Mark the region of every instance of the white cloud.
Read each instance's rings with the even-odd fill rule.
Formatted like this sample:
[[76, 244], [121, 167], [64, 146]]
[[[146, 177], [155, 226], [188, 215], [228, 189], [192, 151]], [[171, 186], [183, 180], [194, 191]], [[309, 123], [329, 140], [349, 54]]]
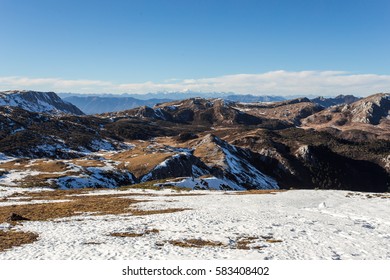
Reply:
[[364, 74], [357, 74], [341, 71], [305, 71], [293, 72], [280, 70], [270, 72], [255, 74], [241, 74], [220, 76], [218, 77], [194, 79], [170, 79], [160, 83], [150, 81], [141, 83], [130, 83], [116, 84], [108, 81], [92, 80], [71, 80], [56, 78], [1, 77], [0, 78], [0, 90], [17, 89], [27, 89], [45, 91], [89, 93], [142, 93], [166, 91], [169, 92], [182, 92], [186, 91], [205, 92], [234, 92], [240, 94], [252, 94], [261, 95], [265, 94], [280, 95], [308, 94], [329, 95], [345, 94], [366, 95], [379, 92], [390, 92], [390, 75]]
[[0, 90], [13, 89], [27, 89], [47, 91], [72, 91], [76, 90], [77, 92], [98, 90], [105, 87], [109, 88], [115, 86], [109, 82], [94, 80], [69, 80], [57, 78], [39, 78], [17, 77], [0, 77]]

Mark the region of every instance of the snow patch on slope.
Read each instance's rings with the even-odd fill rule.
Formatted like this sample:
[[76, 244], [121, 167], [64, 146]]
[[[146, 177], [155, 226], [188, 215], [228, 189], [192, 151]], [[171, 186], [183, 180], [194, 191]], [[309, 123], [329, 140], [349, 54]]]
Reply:
[[40, 174], [41, 172], [29, 170], [21, 170], [23, 171], [18, 170], [4, 171], [0, 170], [0, 186], [19, 186], [20, 182], [25, 178], [29, 176], [35, 176]]
[[233, 152], [230, 151], [232, 150], [222, 146], [221, 147], [225, 155], [226, 163], [228, 167], [227, 169], [230, 174], [234, 177], [236, 182], [240, 185], [244, 186], [248, 184], [255, 186], [258, 189], [280, 189], [276, 181], [270, 177], [264, 174], [257, 169], [242, 157], [240, 158], [235, 155], [234, 152], [237, 151], [235, 147], [231, 146], [233, 148]]

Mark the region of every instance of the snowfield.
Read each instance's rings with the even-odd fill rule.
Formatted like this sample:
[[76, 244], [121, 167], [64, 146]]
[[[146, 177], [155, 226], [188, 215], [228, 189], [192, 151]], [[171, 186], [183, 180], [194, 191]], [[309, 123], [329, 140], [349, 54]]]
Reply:
[[[94, 195], [121, 194], [125, 197], [135, 193], [140, 194], [131, 198], [148, 200], [134, 205], [142, 209], [154, 209], [185, 208], [189, 210], [172, 213], [137, 216], [127, 214], [117, 215], [93, 216], [87, 213], [71, 217], [42, 222], [25, 221], [14, 229], [39, 233], [39, 238], [36, 242], [0, 252], [0, 259], [105, 259], [139, 260], [144, 259], [249, 259], [300, 260], [323, 259], [335, 260], [342, 259], [390, 259], [390, 202], [389, 193], [382, 196], [364, 193], [353, 193], [344, 191], [304, 190], [293, 190], [271, 194], [254, 194], [240, 195], [235, 192], [209, 191], [199, 191], [181, 192], [182, 196], [166, 196], [178, 192], [171, 190], [154, 191], [150, 190], [104, 190], [94, 192]], [[212, 242], [212, 246], [204, 245], [196, 248], [175, 245], [174, 242], [184, 242], [195, 239]], [[109, 236], [112, 233], [125, 233], [124, 232], [136, 234], [140, 236], [130, 237]], [[0, 229], [7, 230], [7, 224], [1, 224]], [[246, 242], [245, 248], [238, 246], [240, 242]]]

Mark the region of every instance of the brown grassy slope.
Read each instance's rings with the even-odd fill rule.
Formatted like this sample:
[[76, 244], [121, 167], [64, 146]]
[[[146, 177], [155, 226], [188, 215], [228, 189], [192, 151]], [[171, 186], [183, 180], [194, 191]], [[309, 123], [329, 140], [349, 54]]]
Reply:
[[16, 231], [10, 230], [12, 231], [1, 231], [0, 229], [0, 252], [4, 251], [13, 247], [19, 246], [35, 242], [38, 238], [38, 235], [34, 233], [28, 232]]

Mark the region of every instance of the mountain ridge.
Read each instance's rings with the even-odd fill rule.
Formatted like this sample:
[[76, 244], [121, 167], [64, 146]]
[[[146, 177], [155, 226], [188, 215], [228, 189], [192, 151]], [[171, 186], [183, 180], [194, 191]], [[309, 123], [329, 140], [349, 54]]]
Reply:
[[29, 111], [42, 113], [59, 114], [64, 114], [83, 115], [84, 113], [78, 108], [74, 105], [70, 103], [63, 101], [56, 93], [52, 92], [23, 91], [17, 90], [10, 91], [4, 91], [0, 92], [0, 106], [7, 106], [18, 107]]

